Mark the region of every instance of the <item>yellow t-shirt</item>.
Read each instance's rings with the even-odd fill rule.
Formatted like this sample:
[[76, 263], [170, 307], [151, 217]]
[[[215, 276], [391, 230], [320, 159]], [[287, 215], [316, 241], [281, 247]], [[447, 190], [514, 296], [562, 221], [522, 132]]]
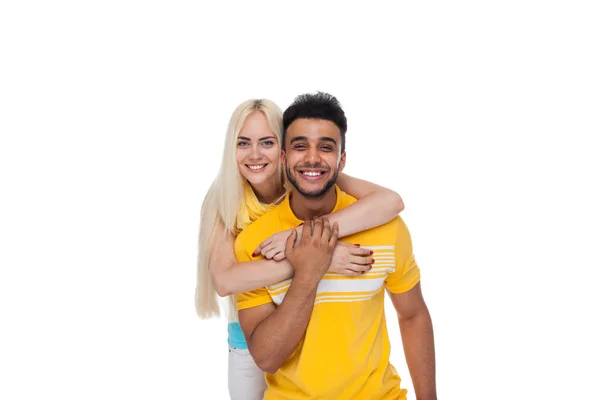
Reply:
[[[406, 390], [400, 388], [400, 379], [394, 367], [389, 363], [390, 347], [384, 312], [384, 288], [393, 293], [407, 292], [420, 281], [420, 271], [414, 259], [411, 238], [406, 226], [399, 216], [389, 223], [342, 239], [343, 241], [373, 250], [376, 262], [370, 271], [360, 276], [353, 277], [330, 273], [325, 275], [318, 286], [315, 304], [305, 335], [289, 358], [275, 374], [266, 374], [267, 388], [264, 399], [290, 399], [361, 400], [365, 399], [390, 400], [405, 399]], [[274, 233], [298, 226], [301, 222], [292, 212], [288, 196], [282, 203], [270, 210], [240, 233], [235, 242], [235, 252], [238, 262], [252, 261], [252, 252], [264, 240]], [[287, 280], [268, 287], [237, 295], [237, 305], [239, 310], [255, 307], [272, 302], [281, 305], [291, 281]], [[336, 187], [337, 200], [334, 211], [345, 208], [357, 200]]]

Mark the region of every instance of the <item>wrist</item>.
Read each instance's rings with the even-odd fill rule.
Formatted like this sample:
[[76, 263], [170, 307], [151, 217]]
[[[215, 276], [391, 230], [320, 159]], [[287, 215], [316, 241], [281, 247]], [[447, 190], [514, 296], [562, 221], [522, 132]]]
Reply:
[[317, 288], [316, 287], [322, 278], [312, 273], [300, 271], [294, 271], [294, 277], [293, 281], [307, 289]]

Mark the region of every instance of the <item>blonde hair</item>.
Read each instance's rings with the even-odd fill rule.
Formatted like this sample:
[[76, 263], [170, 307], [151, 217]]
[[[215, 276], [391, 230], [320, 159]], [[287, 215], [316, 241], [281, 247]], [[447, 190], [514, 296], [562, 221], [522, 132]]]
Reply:
[[[270, 128], [276, 136], [281, 147], [282, 141], [282, 110], [273, 102], [266, 99], [254, 99], [245, 101], [235, 109], [230, 119], [226, 135], [222, 161], [218, 174], [207, 193], [202, 205], [198, 249], [197, 272], [197, 283], [195, 297], [196, 311], [200, 318], [206, 319], [220, 315], [219, 300], [213, 283], [209, 261], [210, 248], [216, 238], [213, 238], [217, 224], [221, 221], [226, 230], [235, 236], [254, 220], [264, 213], [270, 206], [260, 202], [246, 179], [240, 174], [236, 159], [237, 138], [248, 115], [257, 111], [262, 112], [266, 118]], [[279, 175], [283, 186], [284, 174], [280, 165]], [[229, 302], [230, 310], [235, 310], [234, 303], [230, 297]]]

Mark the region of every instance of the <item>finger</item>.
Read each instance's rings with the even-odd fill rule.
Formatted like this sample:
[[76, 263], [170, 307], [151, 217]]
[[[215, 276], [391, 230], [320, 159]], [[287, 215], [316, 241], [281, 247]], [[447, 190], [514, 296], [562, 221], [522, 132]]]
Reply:
[[323, 226], [322, 239], [324, 242], [328, 242], [330, 240], [331, 236], [331, 227], [330, 223], [328, 219], [324, 218], [323, 221]]
[[351, 255], [348, 260], [350, 262], [354, 264], [361, 265], [371, 265], [375, 262], [374, 261], [371, 257], [355, 256]]
[[304, 225], [303, 223], [299, 225], [296, 229], [298, 232], [298, 236], [300, 236], [296, 239], [298, 240], [302, 237], [303, 229], [304, 231], [303, 227]]
[[297, 232], [294, 228], [290, 234], [287, 239], [286, 242], [286, 253], [290, 252], [293, 250], [295, 241], [297, 234]]
[[352, 264], [347, 268], [349, 269], [358, 272], [366, 272], [371, 270], [372, 269], [372, 265], [370, 264]]
[[331, 237], [329, 241], [329, 245], [331, 246], [335, 246], [336, 245], [339, 233], [339, 226], [337, 222], [336, 221], [333, 225], [332, 233]]
[[270, 244], [272, 245], [267, 246], [262, 249], [260, 253], [264, 256], [266, 257], [267, 253], [275, 249], [275, 244]]
[[302, 237], [302, 239], [308, 240], [310, 237], [312, 233], [312, 221], [310, 220], [305, 220], [303, 224]]
[[281, 260], [285, 259], [285, 254], [282, 252], [278, 252], [273, 256], [273, 260], [277, 261], [281, 261]]
[[269, 250], [265, 256], [266, 259], [272, 259], [274, 255], [278, 252], [274, 247], [273, 249]]
[[272, 239], [270, 238], [268, 238], [259, 245], [254, 251], [252, 255], [253, 257], [256, 256], [261, 253], [262, 249], [271, 243]]
[[372, 269], [372, 266], [370, 265], [362, 265], [350, 264], [350, 265], [347, 269], [350, 271], [352, 271], [360, 275], [362, 275], [368, 272]]
[[321, 239], [323, 230], [323, 220], [320, 218], [318, 218], [314, 220], [314, 224], [313, 237], [317, 239]]
[[373, 254], [373, 253], [371, 250], [359, 247], [354, 247], [354, 245], [352, 249], [350, 249], [350, 254], [357, 256], [369, 256]]

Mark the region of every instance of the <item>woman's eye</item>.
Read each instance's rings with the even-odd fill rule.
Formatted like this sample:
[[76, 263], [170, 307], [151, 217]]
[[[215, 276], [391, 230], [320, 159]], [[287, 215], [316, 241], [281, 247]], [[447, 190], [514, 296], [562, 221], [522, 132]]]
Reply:
[[267, 140], [262, 142], [265, 147], [270, 147], [274, 145], [274, 142], [270, 140]]
[[250, 144], [247, 142], [239, 142], [238, 145], [240, 147], [246, 147]]

